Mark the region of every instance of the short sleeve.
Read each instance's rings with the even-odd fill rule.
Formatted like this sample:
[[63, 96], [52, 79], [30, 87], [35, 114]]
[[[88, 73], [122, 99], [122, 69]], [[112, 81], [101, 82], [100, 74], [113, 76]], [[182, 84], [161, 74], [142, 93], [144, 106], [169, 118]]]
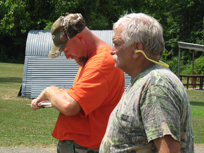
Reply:
[[165, 87], [161, 86], [152, 86], [146, 90], [143, 94], [141, 100], [140, 106], [141, 110], [141, 115], [145, 131], [149, 142], [155, 139], [160, 138], [166, 135], [171, 135], [175, 140], [180, 141], [180, 113], [181, 103], [176, 93], [173, 91]]
[[77, 83], [68, 90], [68, 94], [71, 96], [79, 103], [83, 110], [85, 114], [86, 115], [90, 113], [100, 106], [101, 105], [103, 105], [104, 99], [106, 99], [107, 96], [109, 92], [108, 89], [108, 84], [106, 79], [101, 72], [95, 69], [88, 69], [83, 75]]

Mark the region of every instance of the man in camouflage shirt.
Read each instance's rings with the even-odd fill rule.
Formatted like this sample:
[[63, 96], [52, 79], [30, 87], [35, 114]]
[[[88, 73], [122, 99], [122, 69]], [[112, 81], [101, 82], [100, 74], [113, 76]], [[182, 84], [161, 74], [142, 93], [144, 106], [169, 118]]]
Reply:
[[156, 19], [142, 13], [132, 13], [122, 17], [114, 24], [113, 29], [115, 33], [113, 37], [114, 46], [111, 51], [111, 53], [114, 57], [116, 67], [121, 69], [129, 75], [130, 75], [132, 79], [130, 84], [125, 91], [120, 101], [110, 115], [109, 122], [103, 139], [100, 146], [100, 153], [116, 153], [120, 152], [135, 153], [194, 153], [194, 140], [192, 130], [192, 119], [189, 101], [185, 89], [179, 79], [168, 69], [168, 65], [158, 60], [164, 50], [163, 29]]

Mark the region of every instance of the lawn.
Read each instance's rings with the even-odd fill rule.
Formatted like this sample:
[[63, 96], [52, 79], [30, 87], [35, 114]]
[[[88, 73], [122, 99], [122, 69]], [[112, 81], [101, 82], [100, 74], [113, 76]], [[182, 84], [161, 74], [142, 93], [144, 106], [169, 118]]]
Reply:
[[26, 106], [26, 104], [30, 104], [31, 99], [21, 97], [17, 97], [21, 86], [23, 74], [23, 64], [16, 64], [0, 63], [0, 113], [0, 147], [16, 147], [14, 146], [22, 147], [55, 147], [58, 141], [52, 137], [51, 134], [58, 116], [58, 111], [52, 108], [48, 108], [42, 109], [36, 111], [32, 110], [29, 106]]
[[190, 102], [192, 115], [193, 123], [193, 131], [196, 145], [197, 144], [203, 144], [204, 142], [204, 89], [203, 91], [197, 90], [187, 90], [188, 95]]
[[[57, 140], [52, 137], [51, 134], [58, 116], [58, 111], [52, 108], [47, 108], [34, 111], [28, 106], [25, 105], [30, 103], [31, 99], [21, 97], [17, 97], [21, 86], [23, 74], [23, 64], [0, 63], [0, 117], [0, 147], [36, 147], [56, 147]], [[204, 144], [204, 136], [203, 132], [204, 122], [204, 91], [194, 90], [187, 90], [190, 101], [193, 119], [193, 124], [194, 128], [193, 130], [196, 144]]]

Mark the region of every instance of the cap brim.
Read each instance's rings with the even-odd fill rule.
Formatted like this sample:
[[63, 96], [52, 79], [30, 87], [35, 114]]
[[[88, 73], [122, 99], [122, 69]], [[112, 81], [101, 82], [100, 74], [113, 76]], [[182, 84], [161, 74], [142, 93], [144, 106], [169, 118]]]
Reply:
[[56, 55], [56, 51], [59, 51], [60, 53], [60, 55], [66, 45], [66, 43], [64, 44], [62, 44], [58, 46], [53, 45], [53, 46], [48, 55], [48, 57], [53, 58], [59, 57]]

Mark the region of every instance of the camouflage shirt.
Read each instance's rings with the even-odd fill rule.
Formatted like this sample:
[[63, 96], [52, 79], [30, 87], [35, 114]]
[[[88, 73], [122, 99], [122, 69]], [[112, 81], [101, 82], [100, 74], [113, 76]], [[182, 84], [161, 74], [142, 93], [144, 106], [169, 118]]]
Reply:
[[125, 91], [120, 101], [113, 111], [110, 116], [109, 121], [106, 132], [103, 139], [101, 143], [100, 150], [101, 153], [116, 153], [120, 152], [129, 153], [157, 153], [158, 151], [152, 140], [162, 137], [166, 135], [170, 135], [176, 140], [180, 142], [181, 153], [194, 153], [194, 140], [192, 130], [192, 119], [189, 100], [185, 89], [179, 79], [169, 69], [156, 65], [139, 74], [137, 77], [132, 80], [130, 84]]

